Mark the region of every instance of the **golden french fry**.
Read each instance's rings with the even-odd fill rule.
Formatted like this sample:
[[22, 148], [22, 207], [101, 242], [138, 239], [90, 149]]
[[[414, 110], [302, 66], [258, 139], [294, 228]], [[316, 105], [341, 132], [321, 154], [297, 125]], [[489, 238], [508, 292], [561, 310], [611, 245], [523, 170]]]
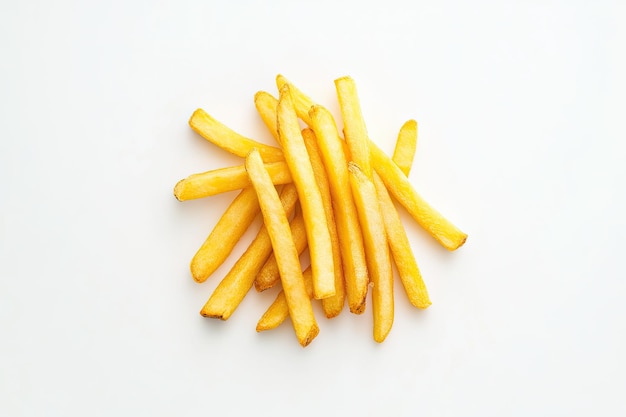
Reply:
[[344, 130], [345, 138], [350, 154], [350, 159], [358, 165], [367, 178], [371, 178], [371, 169], [369, 152], [368, 147], [368, 136], [360, 105], [355, 83], [352, 78], [347, 76], [335, 80], [336, 89], [344, 124]]
[[279, 74], [276, 78], [276, 83], [279, 92], [285, 85], [289, 85], [292, 93], [294, 107], [296, 110], [298, 117], [304, 121], [307, 125], [311, 126], [311, 122], [310, 117], [308, 113], [309, 108], [314, 104], [312, 100], [307, 96], [299, 90], [295, 91], [295, 86], [283, 76]]
[[418, 126], [416, 120], [408, 120], [401, 128], [398, 135], [392, 159], [405, 175], [408, 177], [413, 161], [415, 153], [417, 141], [417, 130]]
[[[216, 288], [200, 312], [202, 316], [227, 320], [239, 305], [252, 286], [256, 275], [272, 252], [272, 244], [266, 227], [263, 224], [253, 241]], [[295, 209], [297, 198], [297, 192], [292, 183], [284, 187], [280, 196], [280, 204], [288, 217]]]
[[[275, 254], [273, 252], [267, 260], [257, 275], [255, 281], [255, 288], [259, 291], [263, 291], [272, 287], [280, 281], [280, 274]], [[307, 240], [304, 220], [302, 214], [300, 212], [290, 223], [292, 238], [299, 256], [307, 246]]]
[[420, 272], [403, 225], [393, 202], [384, 184], [376, 172], [373, 172], [373, 179], [381, 209], [382, 216], [392, 257], [397, 267], [398, 274], [411, 304], [421, 309], [424, 309], [431, 305], [427, 290]]
[[[246, 168], [258, 198], [264, 220], [279, 267], [282, 285], [286, 298], [292, 323], [299, 342], [303, 347], [308, 345], [320, 332], [314, 316], [311, 301], [307, 295], [297, 251], [292, 238], [288, 221], [270, 177], [264, 166], [260, 154], [254, 149], [246, 159]], [[281, 141], [285, 135], [281, 131]], [[282, 111], [279, 104], [279, 117]]]
[[[358, 220], [358, 215], [352, 194], [343, 142], [339, 137], [334, 119], [329, 111], [321, 106], [315, 104], [310, 110], [311, 125], [316, 135], [323, 162], [327, 172], [339, 240], [348, 304], [351, 312], [357, 314], [364, 313], [369, 279], [366, 263], [362, 232]], [[294, 95], [299, 95], [293, 87]]]
[[322, 200], [319, 189], [316, 183], [310, 160], [304, 143], [288, 86], [284, 86], [280, 91], [279, 102], [277, 108], [277, 119], [280, 141], [286, 161], [299, 194], [299, 199], [307, 229], [307, 238], [311, 260], [314, 286], [314, 296], [319, 299], [329, 297], [335, 294], [334, 275], [334, 267], [332, 259], [332, 246]]
[[278, 133], [276, 110], [278, 100], [268, 93], [264, 91], [260, 91], [255, 94], [254, 98], [255, 106], [262, 120], [276, 140], [278, 141], [279, 138]]
[[322, 306], [327, 318], [332, 318], [337, 316], [343, 308], [345, 300], [345, 293], [343, 272], [338, 235], [328, 177], [317, 143], [316, 137], [313, 131], [307, 128], [302, 131], [304, 141], [313, 169], [316, 181], [319, 187], [331, 239], [335, 278], [335, 295], [322, 299]]
[[[177, 183], [174, 189], [174, 195], [179, 201], [183, 201], [211, 196], [225, 192], [232, 191], [244, 188], [250, 185], [250, 181], [243, 165], [241, 165], [207, 171], [203, 173], [193, 174]], [[264, 164], [272, 180], [275, 185], [285, 184], [293, 182], [287, 164], [283, 161]]]
[[425, 230], [447, 249], [452, 251], [463, 245], [467, 239], [467, 235], [460, 230], [428, 204], [415, 190], [400, 168], [379, 148], [374, 143], [370, 142], [371, 161], [373, 165], [389, 191], [393, 196]]
[[[281, 290], [274, 301], [262, 316], [257, 325], [256, 331], [259, 332], [276, 328], [289, 316], [289, 311], [284, 291]], [[313, 297], [313, 287], [311, 270], [310, 266], [303, 272], [303, 276], [307, 293], [310, 299]]]
[[214, 227], [212, 231], [191, 261], [190, 268], [193, 279], [200, 283], [205, 281], [226, 259], [259, 212], [259, 207], [257, 198], [253, 188], [250, 186], [242, 190], [229, 206]]
[[197, 109], [192, 115], [189, 121], [191, 128], [207, 140], [221, 148], [231, 153], [244, 158], [253, 148], [257, 148], [265, 162], [273, 162], [285, 160], [282, 151], [278, 148], [261, 143], [245, 137], [235, 132], [212, 117], [202, 109]]
[[373, 184], [354, 162], [349, 162], [348, 167], [350, 174], [350, 180], [356, 205], [359, 215], [363, 232], [367, 263], [373, 285], [372, 292], [372, 306], [374, 321], [374, 340], [379, 343], [384, 341], [392, 326], [394, 314], [393, 283], [393, 275], [386, 232], [380, 210], [375, 210], [369, 202], [373, 201], [378, 205], [376, 190]]

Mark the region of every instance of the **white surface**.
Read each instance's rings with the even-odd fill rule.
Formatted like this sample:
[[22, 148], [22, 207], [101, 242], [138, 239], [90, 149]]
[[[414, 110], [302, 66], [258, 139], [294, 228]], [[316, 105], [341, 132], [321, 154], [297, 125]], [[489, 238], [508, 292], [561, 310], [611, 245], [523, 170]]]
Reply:
[[[342, 2], [229, 2], [24, 2], [3, 2], [0, 8], [0, 332], [0, 416], [128, 415], [301, 415], [432, 416], [625, 415], [626, 330], [625, 273], [621, 251], [626, 234], [624, 126], [626, 10], [623, 2]], [[420, 121], [420, 139], [411, 181], [424, 197], [470, 235], [466, 246], [454, 253], [445, 252], [407, 217], [403, 217], [434, 304], [426, 312], [411, 309], [398, 286], [395, 324], [383, 345], [372, 342], [370, 308], [363, 317], [345, 313], [331, 322], [320, 317], [321, 334], [306, 350], [299, 347], [288, 322], [275, 331], [257, 335], [255, 323], [275, 294], [250, 294], [228, 323], [201, 318], [197, 313], [233, 259], [202, 286], [192, 282], [187, 264], [234, 194], [179, 204], [171, 194], [175, 182], [189, 174], [240, 162], [193, 134], [186, 121], [198, 106], [240, 132], [271, 143], [253, 107], [252, 95], [261, 88], [275, 93], [274, 78], [279, 71], [336, 112], [333, 79], [349, 73], [357, 81], [370, 136], [391, 152], [398, 128], [409, 117]]]

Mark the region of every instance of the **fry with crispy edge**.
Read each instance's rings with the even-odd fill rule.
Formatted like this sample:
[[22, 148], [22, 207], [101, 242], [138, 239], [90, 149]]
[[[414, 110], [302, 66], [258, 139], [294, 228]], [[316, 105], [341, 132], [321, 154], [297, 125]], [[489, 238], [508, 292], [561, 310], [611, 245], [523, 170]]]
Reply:
[[399, 132], [393, 154], [392, 159], [395, 164], [401, 169], [404, 174], [408, 177], [413, 163], [417, 142], [417, 130], [418, 126], [416, 120], [409, 120], [404, 123]]
[[[274, 286], [280, 282], [280, 273], [276, 259], [276, 255], [272, 253], [256, 276], [254, 283], [257, 291], [264, 291]], [[307, 243], [306, 230], [304, 220], [301, 214], [300, 214], [291, 221], [291, 231], [293, 240], [299, 256], [306, 249]]]
[[276, 98], [267, 92], [263, 91], [260, 91], [255, 94], [254, 98], [255, 106], [262, 120], [272, 135], [277, 141], [279, 140], [278, 131], [276, 112], [278, 101]]
[[214, 227], [212, 231], [191, 261], [190, 268], [193, 279], [199, 283], [204, 282], [226, 259], [259, 212], [259, 206], [257, 198], [253, 188], [250, 186], [242, 190], [229, 206]]
[[[282, 286], [285, 293], [290, 315], [295, 332], [299, 342], [303, 347], [308, 345], [320, 332], [314, 316], [311, 301], [307, 295], [301, 268], [296, 248], [292, 238], [286, 214], [280, 203], [277, 193], [257, 151], [253, 150], [246, 159], [246, 168], [258, 198], [264, 220], [272, 245], [273, 250], [276, 255], [280, 273]], [[279, 118], [279, 126], [281, 122]]]
[[[239, 190], [250, 185], [250, 181], [243, 165], [211, 170], [203, 173], [193, 174], [177, 183], [174, 189], [174, 195], [180, 201], [202, 198], [230, 191]], [[265, 164], [273, 183], [277, 185], [291, 183], [292, 179], [287, 164], [283, 161]]]
[[[272, 244], [266, 226], [262, 225], [256, 237], [216, 288], [200, 312], [202, 316], [227, 320], [239, 305], [252, 286], [257, 273], [272, 252]], [[284, 187], [280, 196], [280, 202], [287, 217], [291, 215], [295, 209], [297, 201], [297, 192], [293, 183]]]
[[261, 143], [245, 137], [235, 132], [212, 117], [202, 109], [197, 109], [192, 115], [189, 121], [190, 127], [208, 141], [231, 153], [244, 158], [254, 148], [258, 149], [264, 162], [274, 162], [284, 160], [283, 152], [279, 148], [267, 145]]
[[[289, 311], [284, 291], [281, 290], [278, 294], [274, 301], [266, 311], [258, 322], [257, 324], [256, 331], [259, 332], [276, 328], [289, 316]], [[303, 276], [307, 293], [310, 299], [313, 297], [313, 286], [310, 266], [303, 272]]]
[[280, 91], [279, 100], [277, 108], [277, 122], [279, 134], [279, 141], [282, 147], [289, 170], [299, 195], [299, 199], [306, 225], [307, 237], [312, 269], [314, 288], [314, 296], [318, 299], [329, 297], [335, 294], [335, 286], [334, 267], [332, 257], [332, 246], [320, 191], [315, 179], [312, 166], [304, 143], [288, 86], [284, 86]]
[[369, 203], [373, 201], [378, 207], [378, 201], [375, 188], [373, 184], [355, 163], [349, 162], [348, 167], [353, 194], [360, 219], [363, 219], [362, 224], [367, 263], [373, 285], [372, 292], [372, 304], [374, 328], [373, 332], [374, 340], [379, 343], [384, 341], [392, 327], [394, 315], [393, 282], [393, 275], [387, 238], [381, 212]]

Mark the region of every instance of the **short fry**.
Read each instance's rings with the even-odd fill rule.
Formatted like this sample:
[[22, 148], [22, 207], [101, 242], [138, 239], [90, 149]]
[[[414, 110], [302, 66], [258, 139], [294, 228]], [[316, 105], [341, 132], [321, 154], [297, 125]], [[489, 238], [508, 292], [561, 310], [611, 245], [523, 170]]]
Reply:
[[240, 135], [216, 120], [202, 109], [197, 109], [192, 115], [189, 121], [191, 128], [207, 140], [221, 148], [231, 153], [244, 158], [253, 148], [257, 148], [265, 162], [273, 162], [285, 160], [283, 154], [279, 148], [263, 144]]
[[200, 283], [205, 281], [225, 260], [232, 251], [234, 247], [246, 231], [256, 216], [259, 212], [259, 206], [257, 198], [253, 188], [249, 186], [239, 193], [239, 194], [228, 207], [192, 260], [190, 266], [191, 273], [194, 280]]
[[308, 345], [319, 333], [319, 328], [314, 317], [311, 302], [307, 294], [296, 248], [292, 238], [286, 214], [280, 203], [278, 196], [270, 178], [264, 166], [260, 154], [254, 149], [246, 159], [246, 168], [258, 198], [264, 220], [279, 267], [282, 285], [286, 298], [292, 323], [299, 342], [303, 347]]
[[[216, 288], [200, 312], [201, 316], [227, 320], [239, 305], [252, 286], [257, 273], [272, 252], [272, 244], [266, 227], [263, 224], [253, 241]], [[293, 184], [284, 186], [280, 196], [280, 201], [287, 216], [292, 214], [295, 208], [297, 200], [297, 192]]]
[[399, 132], [393, 154], [392, 159], [407, 177], [408, 176], [413, 163], [417, 142], [417, 130], [418, 126], [416, 120], [409, 120], [403, 124]]
[[335, 294], [335, 286], [334, 267], [332, 259], [332, 246], [322, 200], [314, 175], [313, 170], [302, 136], [288, 86], [284, 86], [280, 91], [279, 102], [277, 108], [277, 118], [280, 142], [286, 161], [299, 194], [299, 199], [306, 225], [307, 235], [314, 285], [314, 296], [319, 299], [329, 297]]
[[[250, 185], [250, 181], [243, 165], [241, 165], [207, 171], [203, 173], [193, 174], [177, 183], [174, 189], [174, 195], [179, 201], [183, 201], [207, 197], [225, 192], [232, 191], [244, 188]], [[284, 161], [265, 164], [272, 180], [275, 185], [286, 184], [292, 182], [291, 175], [287, 166]]]

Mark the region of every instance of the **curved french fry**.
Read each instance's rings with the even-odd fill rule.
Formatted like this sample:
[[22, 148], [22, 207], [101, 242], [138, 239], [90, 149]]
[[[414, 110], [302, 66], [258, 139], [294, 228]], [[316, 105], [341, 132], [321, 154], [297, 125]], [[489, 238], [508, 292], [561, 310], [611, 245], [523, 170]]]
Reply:
[[416, 120], [409, 120], [404, 123], [399, 132], [393, 154], [392, 159], [395, 164], [401, 169], [404, 174], [408, 177], [412, 166], [417, 144], [417, 130], [418, 126]]

